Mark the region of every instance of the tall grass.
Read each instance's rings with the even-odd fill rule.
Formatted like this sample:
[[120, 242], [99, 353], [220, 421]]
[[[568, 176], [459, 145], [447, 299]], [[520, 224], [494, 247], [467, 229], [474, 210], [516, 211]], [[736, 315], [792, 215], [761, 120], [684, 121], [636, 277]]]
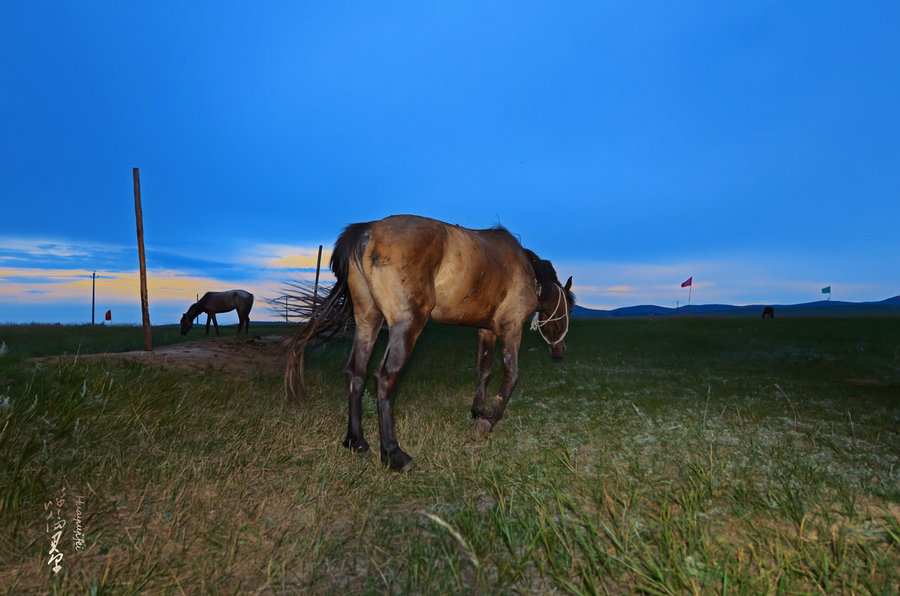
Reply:
[[[399, 475], [340, 447], [346, 423], [342, 370], [350, 340], [336, 340], [309, 353], [307, 364], [309, 398], [298, 406], [284, 401], [280, 375], [260, 371], [247, 379], [206, 369], [194, 373], [125, 361], [10, 357], [18, 339], [5, 339], [11, 353], [0, 357], [0, 532], [0, 586], [9, 593], [269, 592], [436, 593], [897, 593], [900, 568], [900, 319], [665, 319], [574, 322], [568, 339], [569, 353], [563, 364], [551, 363], [539, 338], [528, 333], [520, 355], [521, 380], [503, 420], [484, 442], [468, 441], [469, 409], [474, 380], [475, 335], [473, 330], [427, 327], [400, 385], [396, 411], [399, 439], [418, 464], [415, 472]], [[364, 398], [364, 427], [373, 446], [378, 439], [372, 385]], [[54, 532], [47, 516], [68, 521], [59, 543], [58, 574], [48, 565]], [[81, 551], [72, 538], [78, 510], [85, 541]]]

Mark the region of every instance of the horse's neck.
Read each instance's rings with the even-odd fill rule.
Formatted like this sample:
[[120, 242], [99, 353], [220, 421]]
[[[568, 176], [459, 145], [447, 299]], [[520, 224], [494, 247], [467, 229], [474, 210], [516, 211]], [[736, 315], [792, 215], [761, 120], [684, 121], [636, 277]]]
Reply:
[[206, 310], [201, 303], [202, 301], [193, 304], [188, 310], [188, 314], [190, 318], [194, 318]]

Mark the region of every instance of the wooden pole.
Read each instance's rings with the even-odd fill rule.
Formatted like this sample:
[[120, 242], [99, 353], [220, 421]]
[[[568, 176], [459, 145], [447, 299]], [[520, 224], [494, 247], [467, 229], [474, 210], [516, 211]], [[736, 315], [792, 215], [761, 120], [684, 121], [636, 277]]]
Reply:
[[144, 351], [153, 351], [148, 299], [146, 267], [144, 245], [141, 200], [139, 176], [139, 168], [133, 168], [134, 192], [138, 247], [140, 266], [140, 286], [141, 296], [142, 318], [144, 338]]
[[96, 273], [95, 270], [92, 274], [92, 326], [95, 325], [95, 298], [96, 290], [95, 292], [96, 280]]
[[320, 269], [322, 253], [322, 245], [320, 244], [318, 249], [318, 253], [316, 273], [315, 280], [314, 288], [313, 307], [314, 311], [317, 304], [317, 292], [319, 281]]

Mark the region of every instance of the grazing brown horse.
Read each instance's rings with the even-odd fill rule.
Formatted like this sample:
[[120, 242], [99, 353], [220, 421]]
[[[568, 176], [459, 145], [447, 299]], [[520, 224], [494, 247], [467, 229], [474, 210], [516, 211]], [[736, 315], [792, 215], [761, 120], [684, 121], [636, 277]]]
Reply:
[[[518, 378], [518, 355], [524, 322], [534, 313], [532, 328], [539, 331], [550, 347], [550, 356], [558, 360], [566, 353], [565, 339], [575, 298], [571, 291], [572, 279], [561, 285], [552, 264], [526, 249], [503, 227], [476, 231], [413, 215], [396, 215], [375, 222], [352, 224], [337, 239], [330, 264], [337, 281], [309, 322], [293, 336], [286, 373], [286, 386], [291, 394], [297, 384], [303, 390], [303, 352], [309, 340], [318, 333], [346, 324], [351, 313], [355, 321], [355, 342], [344, 374], [347, 382], [349, 419], [344, 446], [358, 452], [372, 453], [361, 426], [361, 402], [368, 362], [383, 322], [387, 322], [389, 337], [384, 357], [374, 372], [379, 418], [381, 461], [395, 470], [406, 470], [413, 461], [399, 446], [395, 431], [394, 402], [399, 377], [429, 317], [437, 322], [478, 328], [477, 385], [472, 405], [473, 435], [479, 439], [492, 430], [501, 418]], [[486, 402], [486, 387], [489, 381], [496, 339], [501, 340], [504, 371], [498, 394]]]
[[771, 306], [768, 306], [764, 307], [763, 312], [761, 316], [764, 319], [770, 319], [774, 318], [774, 308]]
[[238, 334], [245, 325], [245, 333], [249, 333], [249, 313], [253, 305], [254, 295], [244, 290], [231, 290], [222, 292], [207, 292], [183, 314], [180, 324], [181, 335], [186, 335], [192, 327], [194, 318], [202, 312], [207, 313], [206, 332], [208, 336], [210, 320], [212, 321], [217, 335], [219, 334], [215, 313], [222, 313], [236, 310], [239, 318]]

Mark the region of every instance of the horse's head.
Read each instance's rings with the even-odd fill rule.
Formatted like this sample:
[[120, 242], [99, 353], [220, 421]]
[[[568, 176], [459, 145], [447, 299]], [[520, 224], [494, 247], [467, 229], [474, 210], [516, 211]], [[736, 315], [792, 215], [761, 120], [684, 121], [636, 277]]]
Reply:
[[193, 323], [193, 317], [189, 316], [189, 313], [184, 313], [181, 319], [180, 324], [180, 331], [181, 335], [185, 335], [189, 332], [192, 327]]
[[565, 337], [568, 331], [571, 316], [575, 301], [575, 297], [571, 290], [573, 280], [570, 276], [565, 286], [561, 286], [558, 282], [554, 283], [551, 290], [545, 293], [531, 324], [531, 329], [538, 331], [549, 346], [551, 358], [555, 360], [562, 359], [566, 352]]

